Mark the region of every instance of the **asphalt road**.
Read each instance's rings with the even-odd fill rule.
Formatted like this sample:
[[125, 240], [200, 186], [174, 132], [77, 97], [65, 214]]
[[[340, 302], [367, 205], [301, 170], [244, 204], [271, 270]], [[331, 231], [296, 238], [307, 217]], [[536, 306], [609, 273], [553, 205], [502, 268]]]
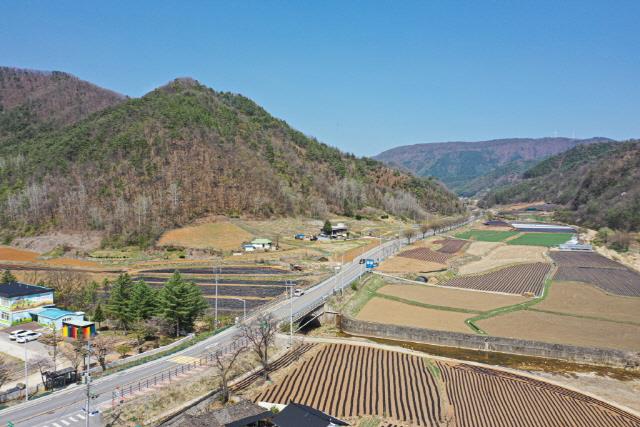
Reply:
[[[0, 425], [5, 426], [9, 420], [17, 427], [70, 427], [86, 425], [86, 415], [83, 410], [86, 400], [86, 388], [82, 385], [74, 385], [46, 396], [5, 409], [0, 412]], [[137, 381], [142, 381], [155, 374], [179, 365], [181, 363], [171, 360], [181, 356], [198, 357], [216, 347], [221, 347], [231, 343], [238, 338], [239, 329], [235, 326], [177, 353], [95, 380], [92, 384], [92, 393], [99, 395], [91, 403], [92, 407], [106, 407], [111, 404], [113, 391], [122, 385]], [[347, 264], [334, 276], [309, 289], [304, 295], [293, 299], [293, 313], [315, 304], [338, 289], [346, 286], [361, 275], [364, 271], [363, 265], [359, 264], [359, 258], [384, 259], [398, 251], [406, 242], [400, 239], [383, 242], [381, 246], [372, 249]], [[277, 320], [288, 319], [291, 311], [289, 299], [265, 309]], [[91, 427], [102, 425], [98, 416], [89, 418]]]

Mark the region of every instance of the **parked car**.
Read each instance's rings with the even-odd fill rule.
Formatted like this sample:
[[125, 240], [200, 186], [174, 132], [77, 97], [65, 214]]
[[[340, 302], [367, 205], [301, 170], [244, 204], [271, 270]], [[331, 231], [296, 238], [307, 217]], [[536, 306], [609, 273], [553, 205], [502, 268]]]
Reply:
[[41, 333], [37, 332], [30, 331], [30, 332], [23, 334], [16, 339], [16, 342], [20, 343], [24, 343], [36, 340], [42, 335]]
[[294, 236], [296, 240], [303, 240], [305, 239], [305, 235], [301, 233], [299, 233]]
[[16, 340], [16, 338], [22, 334], [29, 332], [30, 331], [26, 330], [19, 329], [10, 333], [9, 336], [10, 340]]
[[294, 290], [294, 295], [295, 297], [299, 297], [303, 295], [304, 295], [304, 290], [299, 288], [298, 288]]

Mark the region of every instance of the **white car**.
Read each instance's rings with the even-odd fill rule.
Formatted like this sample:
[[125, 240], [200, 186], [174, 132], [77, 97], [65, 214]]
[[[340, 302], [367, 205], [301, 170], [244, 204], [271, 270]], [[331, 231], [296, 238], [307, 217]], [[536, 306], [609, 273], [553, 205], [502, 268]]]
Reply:
[[304, 290], [298, 288], [294, 290], [294, 295], [295, 297], [299, 297], [303, 295], [304, 295]]
[[30, 331], [24, 330], [19, 329], [14, 331], [9, 334], [9, 339], [12, 340], [16, 340], [17, 337]]
[[25, 343], [31, 341], [37, 340], [42, 334], [38, 332], [36, 332], [30, 331], [30, 332], [23, 334], [16, 338], [16, 342], [21, 343]]

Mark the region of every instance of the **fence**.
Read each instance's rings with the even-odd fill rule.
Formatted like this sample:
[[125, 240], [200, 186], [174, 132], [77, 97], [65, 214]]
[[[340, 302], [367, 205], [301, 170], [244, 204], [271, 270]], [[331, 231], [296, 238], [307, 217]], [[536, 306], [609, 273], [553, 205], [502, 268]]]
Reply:
[[640, 353], [610, 349], [593, 348], [526, 340], [443, 331], [362, 321], [343, 316], [339, 320], [341, 330], [350, 334], [380, 338], [416, 342], [481, 351], [487, 351], [565, 360], [572, 362], [630, 368], [640, 368]]
[[[0, 403], [3, 403], [14, 400], [24, 399], [25, 395], [25, 388], [20, 389], [20, 388], [15, 387], [4, 392], [0, 393]], [[29, 396], [32, 396], [36, 394], [45, 387], [38, 383], [37, 385], [29, 387]]]
[[178, 366], [173, 367], [133, 382], [127, 383], [117, 387], [112, 393], [112, 406], [122, 402], [128, 397], [130, 397], [135, 393], [140, 392], [166, 382], [171, 382], [177, 380], [179, 375], [182, 375], [202, 366], [209, 366], [217, 354], [226, 354], [248, 345], [247, 339], [238, 339], [235, 337], [231, 343], [215, 350], [215, 351], [200, 355], [198, 359], [188, 363], [182, 363]]

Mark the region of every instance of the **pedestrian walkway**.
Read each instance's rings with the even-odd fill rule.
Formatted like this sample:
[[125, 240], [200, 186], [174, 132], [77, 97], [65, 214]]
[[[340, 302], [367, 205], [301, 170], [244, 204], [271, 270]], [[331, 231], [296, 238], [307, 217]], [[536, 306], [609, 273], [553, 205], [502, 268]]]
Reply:
[[168, 359], [172, 362], [179, 364], [192, 364], [199, 361], [201, 359], [200, 358], [188, 356], [178, 356], [170, 359]]

